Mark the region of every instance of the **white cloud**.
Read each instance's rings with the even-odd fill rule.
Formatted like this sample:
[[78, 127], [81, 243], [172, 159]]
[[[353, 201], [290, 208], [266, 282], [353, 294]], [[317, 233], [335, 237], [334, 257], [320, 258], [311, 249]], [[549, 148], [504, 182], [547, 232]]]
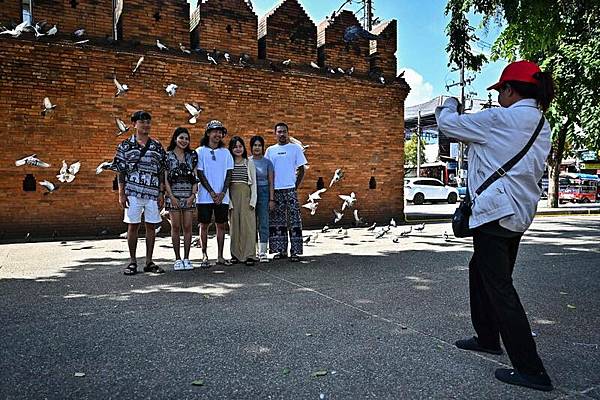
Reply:
[[411, 88], [408, 96], [405, 102], [405, 106], [410, 106], [420, 104], [430, 100], [433, 98], [433, 86], [431, 83], [424, 81], [423, 76], [411, 68], [402, 67], [397, 69], [400, 71], [404, 70], [404, 78]]

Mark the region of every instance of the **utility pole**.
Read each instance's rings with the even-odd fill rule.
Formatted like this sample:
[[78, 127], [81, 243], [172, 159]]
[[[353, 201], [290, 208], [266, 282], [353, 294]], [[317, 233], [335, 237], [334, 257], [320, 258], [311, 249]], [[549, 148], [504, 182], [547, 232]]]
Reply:
[[371, 32], [373, 21], [373, 13], [372, 0], [364, 0], [364, 6], [366, 29]]
[[421, 131], [421, 112], [419, 109], [417, 119], [417, 133], [416, 131], [417, 139], [417, 163], [416, 167], [417, 167], [416, 171], [417, 177], [420, 177], [420, 151]]

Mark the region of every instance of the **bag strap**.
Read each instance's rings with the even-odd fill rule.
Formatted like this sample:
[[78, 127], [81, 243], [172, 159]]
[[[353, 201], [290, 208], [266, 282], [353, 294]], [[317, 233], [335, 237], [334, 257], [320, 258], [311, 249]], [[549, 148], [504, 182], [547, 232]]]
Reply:
[[138, 158], [134, 164], [132, 169], [136, 169], [138, 164], [146, 153], [148, 151], [151, 139], [149, 137], [145, 145], [140, 152], [139, 158]]
[[532, 136], [527, 143], [523, 149], [501, 167], [496, 170], [493, 174], [484, 181], [476, 191], [476, 194], [479, 195], [486, 189], [494, 182], [498, 179], [506, 174], [527, 152], [533, 144], [541, 130], [543, 126], [545, 119], [543, 113], [539, 122]]

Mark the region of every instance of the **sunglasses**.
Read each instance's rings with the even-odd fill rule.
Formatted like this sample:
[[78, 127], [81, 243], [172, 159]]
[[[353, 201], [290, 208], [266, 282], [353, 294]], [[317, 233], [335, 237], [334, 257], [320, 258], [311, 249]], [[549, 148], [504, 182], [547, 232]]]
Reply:
[[214, 152], [215, 151], [211, 149], [210, 151], [212, 158], [213, 161], [216, 161], [216, 157]]

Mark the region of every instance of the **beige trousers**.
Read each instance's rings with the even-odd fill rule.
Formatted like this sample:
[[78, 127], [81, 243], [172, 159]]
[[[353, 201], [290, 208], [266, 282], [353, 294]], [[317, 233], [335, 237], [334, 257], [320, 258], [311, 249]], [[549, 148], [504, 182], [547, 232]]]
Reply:
[[231, 204], [233, 208], [230, 209], [229, 220], [231, 244], [230, 251], [232, 256], [243, 262], [250, 258], [254, 260], [256, 257], [256, 220], [255, 211], [250, 208], [251, 187], [245, 183], [232, 183], [229, 192]]

